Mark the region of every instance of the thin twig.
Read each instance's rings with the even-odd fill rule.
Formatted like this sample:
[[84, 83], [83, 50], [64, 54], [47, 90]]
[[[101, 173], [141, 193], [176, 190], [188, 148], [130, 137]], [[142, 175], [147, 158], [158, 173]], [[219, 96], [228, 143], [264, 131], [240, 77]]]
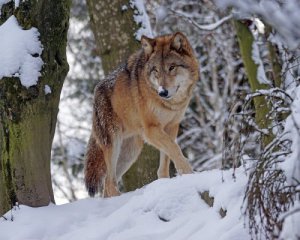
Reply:
[[192, 17], [187, 16], [184, 14], [176, 11], [170, 8], [169, 7], [169, 11], [170, 11], [176, 15], [184, 19], [190, 23], [197, 28], [204, 31], [212, 31], [214, 30], [233, 17], [233, 15], [231, 14], [225, 17], [214, 23], [205, 25], [201, 25], [196, 22], [195, 21], [190, 18]]

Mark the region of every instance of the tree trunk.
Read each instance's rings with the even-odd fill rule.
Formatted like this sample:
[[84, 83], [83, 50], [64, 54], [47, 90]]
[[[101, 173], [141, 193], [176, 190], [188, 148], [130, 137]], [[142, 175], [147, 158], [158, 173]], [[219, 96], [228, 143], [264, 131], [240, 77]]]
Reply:
[[[235, 21], [235, 26], [241, 54], [246, 71], [252, 92], [259, 90], [269, 89], [269, 86], [259, 83], [257, 76], [258, 67], [252, 58], [252, 46], [254, 41], [254, 37], [246, 24], [240, 21]], [[264, 96], [259, 96], [254, 98], [254, 105], [256, 110], [255, 115], [256, 124], [258, 125], [260, 129], [267, 129], [271, 124], [270, 120], [268, 120], [267, 116], [270, 111], [270, 109]], [[263, 137], [263, 146], [265, 146], [269, 143], [274, 139], [274, 134], [270, 133]]]
[[[52, 140], [54, 135], [60, 94], [65, 77], [68, 71], [68, 66], [66, 58], [66, 48], [70, 1], [54, 0], [30, 0], [26, 1], [21, 1], [18, 8], [14, 10], [14, 2], [9, 2], [3, 6], [0, 23], [2, 23], [14, 13], [19, 23], [24, 29], [37, 28], [40, 34], [40, 40], [43, 46], [42, 59], [44, 63], [37, 85], [27, 88], [21, 85], [19, 78], [13, 77], [1, 79], [0, 84], [0, 197], [0, 216], [17, 203], [35, 207], [47, 205], [54, 200], [51, 180], [50, 161]], [[45, 90], [45, 84], [51, 87], [51, 93], [46, 95]]]
[[[138, 28], [138, 27], [133, 18], [134, 11], [130, 6], [128, 0], [87, 0], [87, 3], [90, 17], [91, 27], [94, 34], [99, 55], [101, 57], [102, 67], [106, 75], [113, 70], [129, 56], [140, 47], [139, 42], [134, 38], [134, 34]], [[121, 9], [126, 6], [126, 11]]]
[[[128, 0], [87, 0], [88, 7], [90, 15], [91, 25], [95, 38], [100, 58], [101, 56], [103, 70], [106, 75], [121, 63], [136, 50], [140, 48], [139, 42], [135, 39], [134, 34], [138, 28], [133, 17], [134, 10], [131, 8]], [[130, 191], [141, 187], [157, 178], [156, 172], [158, 168], [159, 154], [158, 150], [149, 145], [145, 145], [138, 159], [138, 160], [124, 176], [123, 181], [125, 191]]]

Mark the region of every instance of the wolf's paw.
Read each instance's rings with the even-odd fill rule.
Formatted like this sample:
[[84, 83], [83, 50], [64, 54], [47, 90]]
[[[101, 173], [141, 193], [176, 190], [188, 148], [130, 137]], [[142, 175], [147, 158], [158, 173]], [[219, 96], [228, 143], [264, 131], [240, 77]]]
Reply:
[[158, 178], [170, 178], [169, 169], [167, 168], [159, 168], [157, 172], [157, 174]]
[[170, 177], [169, 173], [165, 172], [158, 172], [160, 171], [157, 172], [158, 178], [170, 178]]
[[193, 172], [192, 168], [188, 168], [186, 169], [179, 169], [178, 172], [180, 175], [185, 174], [189, 174], [193, 173]]
[[109, 197], [120, 196], [121, 194], [118, 190], [114, 189], [109, 189], [111, 190], [105, 190], [103, 196], [103, 197], [108, 198]]
[[117, 187], [113, 185], [106, 185], [104, 188], [103, 197], [107, 198], [108, 197], [118, 196], [121, 195], [121, 194]]
[[187, 159], [183, 159], [185, 160], [183, 161], [182, 162], [179, 166], [176, 166], [177, 171], [180, 175], [185, 174], [189, 174], [193, 173], [193, 171], [191, 165], [189, 164]]

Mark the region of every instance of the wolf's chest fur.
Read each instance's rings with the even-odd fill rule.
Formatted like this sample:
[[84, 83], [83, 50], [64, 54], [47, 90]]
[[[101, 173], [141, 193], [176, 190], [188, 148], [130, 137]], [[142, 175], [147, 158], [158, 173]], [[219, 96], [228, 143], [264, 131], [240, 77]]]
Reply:
[[119, 74], [116, 80], [112, 86], [111, 91], [111, 103], [110, 101], [115, 118], [111, 123], [119, 125], [123, 133], [125, 138], [138, 134], [142, 136], [144, 134], [144, 130], [149, 125], [155, 125], [163, 128], [167, 125], [173, 123], [179, 123], [182, 119], [189, 100], [188, 95], [176, 102], [176, 97], [170, 101], [163, 100], [158, 96], [157, 92], [153, 91], [142, 79], [131, 78], [131, 74], [128, 73], [125, 67]]

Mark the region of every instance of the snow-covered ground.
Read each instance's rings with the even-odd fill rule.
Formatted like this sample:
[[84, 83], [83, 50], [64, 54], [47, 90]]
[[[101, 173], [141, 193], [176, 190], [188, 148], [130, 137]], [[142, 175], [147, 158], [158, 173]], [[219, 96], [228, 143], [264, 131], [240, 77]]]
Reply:
[[[136, 191], [124, 194], [118, 197], [107, 199], [98, 198], [81, 200], [76, 202], [58, 206], [52, 205], [46, 207], [36, 208], [21, 206], [9, 212], [5, 216], [8, 220], [0, 219], [0, 239], [11, 240], [71, 239], [124, 240], [154, 240], [158, 239], [183, 240], [197, 240], [201, 239], [210, 240], [246, 240], [251, 238], [244, 226], [244, 220], [241, 209], [247, 178], [242, 168], [235, 171], [236, 178], [232, 178], [233, 170], [224, 171], [222, 180], [222, 173], [219, 169], [195, 174], [181, 176], [171, 179], [160, 179]], [[203, 200], [199, 194], [209, 190], [210, 196], [214, 196], [214, 202], [212, 208]], [[226, 212], [226, 216], [222, 218], [219, 212], [221, 208]]]

